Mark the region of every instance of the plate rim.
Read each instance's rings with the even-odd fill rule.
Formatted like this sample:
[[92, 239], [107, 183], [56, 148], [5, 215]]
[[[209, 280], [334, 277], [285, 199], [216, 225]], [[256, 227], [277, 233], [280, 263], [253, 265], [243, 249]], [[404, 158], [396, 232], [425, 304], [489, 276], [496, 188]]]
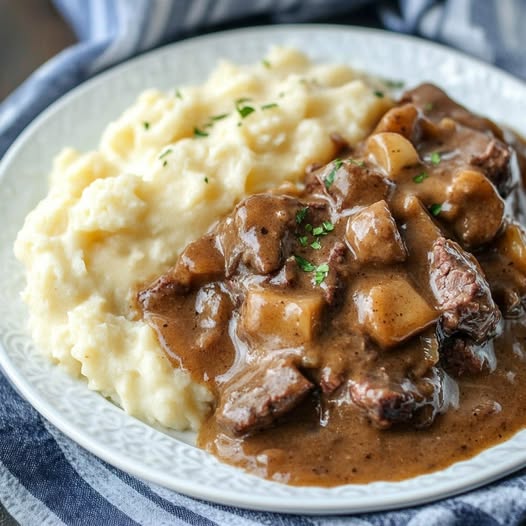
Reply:
[[[126, 456], [108, 446], [96, 442], [61, 415], [52, 405], [40, 398], [38, 393], [11, 360], [4, 346], [0, 342], [0, 368], [19, 393], [41, 414], [75, 442], [105, 461], [130, 474], [196, 498], [247, 509], [292, 513], [328, 514], [365, 512], [408, 507], [433, 501], [466, 492], [504, 477], [526, 465], [526, 450], [522, 456], [508, 461], [503, 468], [501, 464], [486, 469], [483, 478], [476, 474], [460, 479], [455, 483], [447, 482], [448, 489], [436, 490], [436, 486], [423, 487], [420, 491], [413, 490], [402, 499], [399, 494], [384, 496], [381, 502], [369, 495], [362, 497], [359, 505], [347, 506], [339, 500], [322, 505], [317, 502], [310, 503], [303, 501], [297, 506], [290, 502], [290, 497], [280, 497], [279, 503], [276, 496], [245, 495], [227, 488], [207, 488], [205, 492], [199, 483], [174, 479], [172, 475], [161, 473], [148, 466], [130, 463]], [[329, 24], [279, 24], [273, 25], [247, 27], [205, 34], [171, 43], [147, 52], [107, 69], [82, 83], [59, 98], [39, 114], [18, 136], [0, 160], [0, 185], [9, 167], [25, 143], [45, 121], [75, 98], [82, 97], [84, 92], [93, 89], [129, 68], [136, 68], [141, 61], [148, 61], [155, 57], [170, 53], [172, 49], [209, 42], [219, 39], [240, 38], [247, 34], [292, 31], [343, 31], [365, 36], [373, 34], [384, 39], [410, 42], [414, 45], [435, 48], [503, 78], [526, 92], [526, 82], [492, 65], [448, 47], [416, 37], [382, 30], [349, 25]], [[493, 448], [507, 444], [513, 436]], [[454, 465], [470, 462], [479, 455]], [[340, 487], [326, 489], [328, 494]]]

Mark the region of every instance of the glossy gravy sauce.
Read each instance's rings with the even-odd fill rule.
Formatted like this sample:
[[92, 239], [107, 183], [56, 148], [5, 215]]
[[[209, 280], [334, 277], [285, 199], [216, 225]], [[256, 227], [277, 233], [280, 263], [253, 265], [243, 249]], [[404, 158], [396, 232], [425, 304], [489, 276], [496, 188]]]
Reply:
[[[139, 305], [173, 365], [189, 371], [194, 381], [208, 385], [218, 402], [198, 435], [198, 444], [226, 462], [266, 478], [290, 484], [331, 486], [385, 480], [398, 480], [444, 468], [505, 440], [526, 425], [526, 320], [523, 306], [526, 295], [526, 246], [521, 228], [513, 221], [522, 221], [523, 197], [519, 165], [525, 159], [502, 152], [502, 133], [493, 123], [469, 113], [432, 86], [421, 86], [405, 96], [395, 109], [382, 118], [371, 138], [352, 150], [342, 147], [341, 157], [324, 167], [316, 167], [306, 176], [305, 189], [286, 188], [247, 200], [208, 234], [187, 247], [175, 268], [139, 293]], [[446, 264], [459, 269], [459, 279], [443, 278], [440, 257], [450, 258]], [[419, 157], [412, 163], [410, 149], [392, 134], [400, 135], [413, 144]], [[507, 135], [508, 142], [523, 148], [517, 136]], [[465, 302], [453, 308], [456, 298], [466, 295]]]

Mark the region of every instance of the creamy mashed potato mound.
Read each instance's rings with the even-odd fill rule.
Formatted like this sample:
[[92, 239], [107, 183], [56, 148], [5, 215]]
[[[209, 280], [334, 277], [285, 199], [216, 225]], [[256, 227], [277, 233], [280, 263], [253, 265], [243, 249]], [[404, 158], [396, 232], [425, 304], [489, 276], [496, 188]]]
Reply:
[[15, 254], [27, 270], [27, 284], [23, 296], [29, 308], [31, 333], [38, 348], [73, 375], [85, 377], [89, 387], [112, 399], [131, 414], [146, 421], [178, 429], [197, 429], [210, 407], [213, 398], [206, 388], [193, 382], [185, 371], [174, 369], [161, 350], [154, 331], [141, 320], [135, 306], [136, 290], [172, 266], [184, 246], [204, 233], [219, 218], [230, 211], [237, 202], [248, 195], [288, 182], [300, 182], [309, 163], [329, 161], [336, 153], [330, 134], [336, 132], [352, 144], [361, 139], [390, 104], [388, 98], [379, 96], [373, 83], [344, 65], [314, 65], [299, 51], [275, 48], [260, 64], [244, 67], [222, 61], [203, 85], [182, 87], [168, 94], [151, 89], [141, 94], [135, 104], [105, 129], [98, 149], [87, 154], [65, 148], [54, 161], [48, 194], [28, 216], [15, 244]]

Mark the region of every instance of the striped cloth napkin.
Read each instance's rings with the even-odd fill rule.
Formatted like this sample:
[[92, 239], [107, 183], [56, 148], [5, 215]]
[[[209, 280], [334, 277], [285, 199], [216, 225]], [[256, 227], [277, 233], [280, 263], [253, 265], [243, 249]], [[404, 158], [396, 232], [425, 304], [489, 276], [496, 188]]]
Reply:
[[[55, 0], [56, 5], [75, 30], [80, 41], [44, 65], [0, 105], [0, 157], [29, 122], [49, 104], [82, 81], [106, 68], [155, 46], [224, 25], [245, 25], [253, 23], [320, 21], [363, 23], [421, 35], [452, 45], [526, 78], [526, 2], [522, 0], [404, 0], [378, 3], [373, 0], [261, 0], [254, 2], [241, 0]], [[408, 525], [526, 525], [526, 470], [479, 490], [425, 506], [398, 511], [356, 515], [352, 517], [316, 517], [255, 512], [202, 502], [136, 479], [98, 459], [78, 446], [45, 420], [14, 391], [4, 376], [0, 376], [0, 526], [23, 525], [79, 525], [100, 526], [185, 524], [196, 525], [337, 525], [346, 524], [387, 526]]]

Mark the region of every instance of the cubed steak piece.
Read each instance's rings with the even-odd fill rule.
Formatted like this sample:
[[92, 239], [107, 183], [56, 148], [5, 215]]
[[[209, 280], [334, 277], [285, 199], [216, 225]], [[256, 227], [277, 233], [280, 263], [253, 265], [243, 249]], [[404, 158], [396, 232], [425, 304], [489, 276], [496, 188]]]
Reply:
[[414, 395], [410, 392], [401, 390], [396, 390], [389, 386], [383, 385], [379, 385], [373, 381], [369, 380], [365, 380], [360, 382], [352, 382], [350, 388], [351, 397], [355, 404], [363, 410], [367, 416], [376, 427], [384, 429], [389, 427], [394, 424], [398, 423], [409, 422], [413, 417], [415, 409], [415, 400]]
[[305, 182], [308, 190], [316, 195], [320, 195], [329, 199], [335, 209], [339, 211], [358, 206], [365, 206], [373, 202], [387, 199], [390, 194], [392, 186], [388, 179], [370, 168], [362, 161], [356, 161], [352, 159], [337, 159], [306, 176]]
[[430, 284], [442, 314], [442, 329], [446, 337], [456, 333], [464, 333], [478, 343], [482, 343], [494, 335], [501, 318], [501, 314], [492, 297], [489, 285], [476, 259], [470, 254], [464, 251], [456, 242], [440, 237], [434, 242], [430, 259]]
[[511, 155], [510, 148], [498, 139], [491, 139], [483, 153], [472, 156], [471, 161], [472, 165], [480, 168], [488, 178], [498, 189], [501, 194], [505, 196], [511, 191], [510, 184], [512, 179], [511, 174], [511, 163], [510, 165]]
[[296, 367], [283, 359], [275, 363], [262, 365], [255, 370], [249, 368], [247, 373], [238, 378], [223, 392], [220, 404], [216, 411], [216, 417], [219, 424], [236, 435], [244, 435], [258, 431], [271, 425], [277, 419], [299, 404], [313, 387], [312, 383], [300, 373]]
[[440, 364], [447, 371], [455, 376], [470, 375], [478, 374], [484, 371], [492, 372], [496, 366], [496, 358], [491, 340], [482, 344], [478, 344], [469, 338], [460, 338], [452, 337], [443, 339], [440, 349]]
[[280, 196], [269, 194], [258, 194], [250, 197], [239, 204], [231, 215], [221, 222], [218, 231], [218, 242], [225, 259], [225, 267], [227, 276], [231, 276], [236, 270], [239, 263], [242, 262], [257, 274], [268, 274], [279, 269], [290, 254], [290, 249], [296, 223], [296, 214], [302, 206], [298, 200], [287, 196]]

